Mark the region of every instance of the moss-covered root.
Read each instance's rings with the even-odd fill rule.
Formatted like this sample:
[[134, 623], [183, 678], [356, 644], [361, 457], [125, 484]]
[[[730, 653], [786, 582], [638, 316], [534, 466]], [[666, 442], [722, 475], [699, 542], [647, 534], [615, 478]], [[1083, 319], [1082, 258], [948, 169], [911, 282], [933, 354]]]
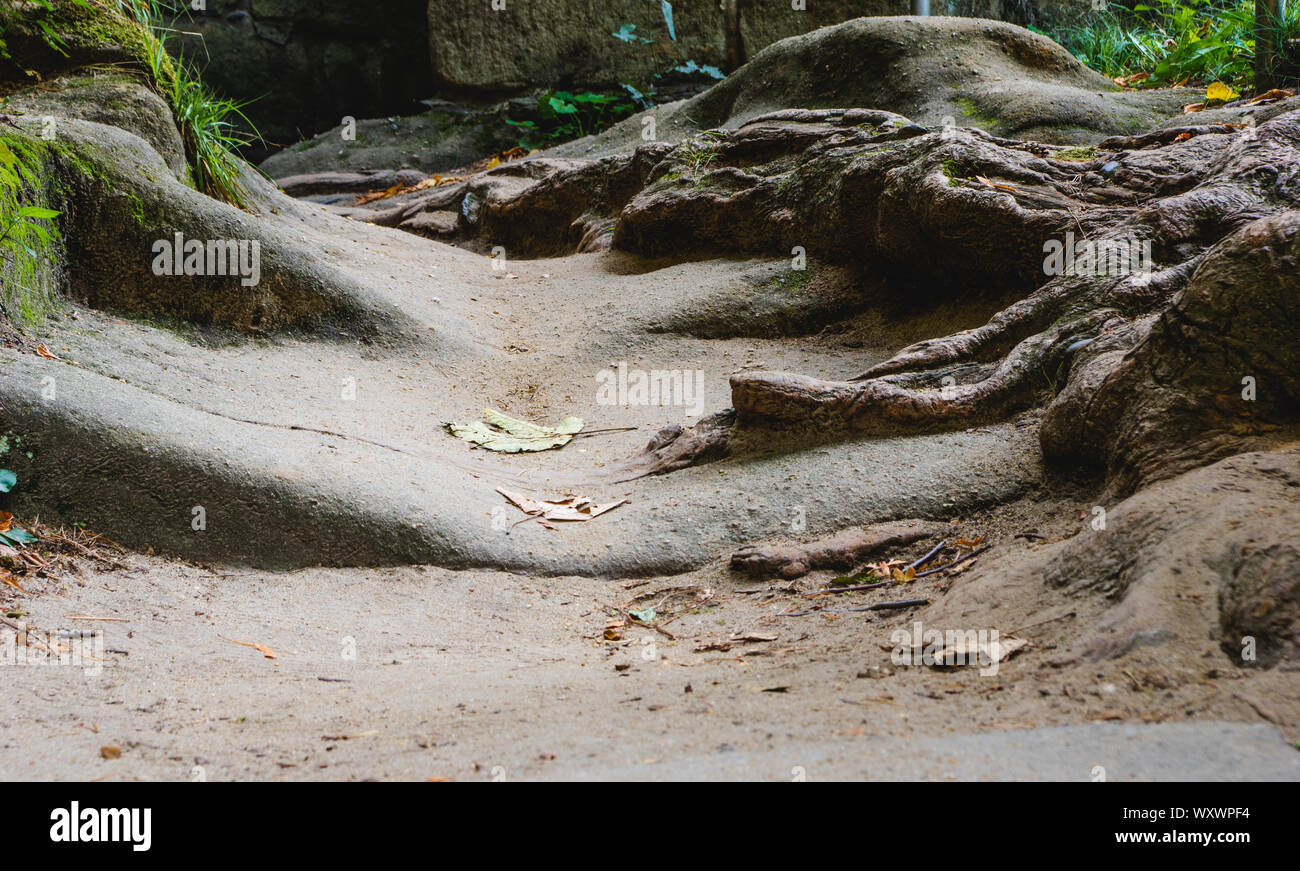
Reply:
[[118, 0], [87, 0], [83, 3], [58, 0], [46, 8], [35, 3], [0, 1], [0, 27], [8, 56], [0, 59], [0, 81], [23, 82], [49, 78], [65, 72], [97, 64], [129, 65], [147, 73], [161, 61], [160, 70], [164, 75], [174, 75], [174, 66], [159, 51], [158, 41], [149, 28], [123, 12]]
[[57, 309], [65, 255], [65, 248], [59, 221], [62, 196], [55, 169], [55, 152], [45, 143], [0, 126], [0, 315], [12, 326], [24, 329], [38, 325]]
[[332, 265], [315, 244], [272, 215], [258, 217], [210, 199], [178, 181], [158, 153], [142, 139], [117, 127], [61, 118], [58, 139], [50, 144], [17, 129], [8, 135], [43, 153], [50, 167], [66, 245], [62, 255], [69, 295], [98, 307], [251, 331], [304, 327], [326, 320], [360, 334], [389, 333], [411, 328], [406, 318], [360, 283], [355, 274]]

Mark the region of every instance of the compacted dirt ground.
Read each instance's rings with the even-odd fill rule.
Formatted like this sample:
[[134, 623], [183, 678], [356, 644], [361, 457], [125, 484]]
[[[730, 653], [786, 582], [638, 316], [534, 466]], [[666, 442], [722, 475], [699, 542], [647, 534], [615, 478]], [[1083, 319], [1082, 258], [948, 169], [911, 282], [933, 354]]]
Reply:
[[[43, 338], [56, 359], [12, 353], [2, 378], [40, 421], [44, 378], [57, 380], [62, 425], [47, 425], [33, 478], [56, 488], [61, 522], [127, 530], [135, 551], [95, 545], [0, 588], [10, 660], [0, 732], [0, 770], [5, 776], [80, 779], [980, 778], [1133, 779], [1300, 778], [1300, 688], [1288, 668], [1243, 670], [1223, 653], [1211, 589], [1181, 587], [1153, 600], [1094, 589], [1051, 590], [1051, 562], [1088, 560], [1099, 485], [1045, 471], [1038, 445], [1039, 411], [955, 432], [785, 445], [652, 478], [622, 481], [616, 469], [666, 423], [690, 424], [727, 403], [727, 374], [757, 367], [848, 377], [915, 340], [981, 322], [1001, 301], [983, 296], [917, 306], [881, 299], [831, 268], [792, 278], [787, 260], [711, 260], [656, 268], [604, 253], [506, 264], [435, 242], [313, 213], [304, 208], [301, 228], [431, 327], [431, 347], [288, 335], [264, 339], [113, 315], [73, 303]], [[749, 543], [807, 541], [860, 523], [926, 517], [938, 534], [869, 558], [913, 563], [942, 538], [990, 547], [958, 570], [866, 591], [821, 594], [843, 571], [819, 569], [793, 581], [733, 572], [729, 555]], [[574, 412], [603, 432], [541, 455], [490, 456], [446, 435], [444, 420], [472, 420], [485, 405], [548, 424]], [[992, 630], [1027, 643], [994, 672], [901, 663], [893, 632], [927, 627]], [[631, 368], [701, 370], [705, 390], [697, 407], [601, 403], [598, 373], [623, 361]], [[1148, 500], [1162, 505], [1207, 505], [1199, 491], [1259, 493], [1242, 511], [1293, 510], [1289, 473], [1269, 459]], [[632, 500], [595, 520], [545, 529], [505, 503], [499, 485], [533, 495]], [[467, 567], [247, 569], [239, 564], [300, 564], [314, 548], [331, 561], [391, 562], [391, 539], [410, 528], [414, 549]], [[81, 665], [45, 665], [40, 645], [89, 648]], [[217, 551], [250, 556], [198, 564], [152, 555], [186, 549], [200, 560], [209, 540]], [[853, 305], [826, 316], [846, 281], [858, 289]], [[1273, 498], [1245, 475], [1271, 475], [1281, 495]], [[891, 610], [853, 610], [911, 598], [923, 604]], [[1117, 514], [1111, 533], [1146, 528]], [[207, 529], [193, 528], [192, 505], [205, 506]], [[122, 506], [103, 482], [120, 479]]]
[[[1190, 671], [1155, 646], [1101, 663], [1064, 657], [1057, 642], [1077, 616], [1069, 609], [1002, 630], [1031, 644], [992, 673], [895, 663], [890, 633], [911, 627], [916, 611], [853, 612], [847, 609], [908, 597], [938, 597], [1052, 546], [1012, 537], [1018, 527], [1038, 529], [1047, 541], [1088, 533], [1076, 505], [1047, 494], [954, 523], [963, 535], [983, 535], [995, 546], [954, 579], [922, 579], [886, 590], [808, 597], [836, 575], [818, 571], [795, 582], [756, 582], [719, 563], [679, 576], [620, 581], [429, 568], [313, 569], [277, 573], [195, 565], [101, 548], [99, 561], [79, 555], [24, 583], [30, 594], [4, 593], [10, 622], [28, 627], [30, 643], [82, 644], [81, 665], [48, 665], [30, 648], [28, 667], [5, 668], [7, 706], [0, 724], [0, 768], [7, 777], [81, 780], [746, 778], [783, 780], [860, 778], [1289, 779], [1300, 777], [1300, 697], [1294, 681], [1276, 672], [1235, 673], [1207, 641], [1204, 668]], [[627, 616], [654, 607], [656, 630]], [[896, 551], [911, 560], [928, 549], [915, 544]], [[75, 641], [68, 634], [97, 630], [101, 640]]]

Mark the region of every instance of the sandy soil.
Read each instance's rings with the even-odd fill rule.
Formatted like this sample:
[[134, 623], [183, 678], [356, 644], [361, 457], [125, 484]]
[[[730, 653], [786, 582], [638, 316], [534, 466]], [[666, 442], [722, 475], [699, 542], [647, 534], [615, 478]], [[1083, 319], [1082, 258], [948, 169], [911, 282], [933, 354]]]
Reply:
[[[955, 534], [984, 535], [995, 547], [955, 577], [827, 598], [801, 595], [825, 587], [836, 573], [818, 572], [794, 582], [756, 582], [717, 563], [684, 575], [619, 582], [579, 577], [532, 578], [516, 574], [431, 568], [315, 569], [276, 573], [194, 565], [143, 555], [125, 555], [116, 569], [85, 559], [25, 583], [31, 594], [0, 592], [11, 620], [49, 642], [44, 632], [102, 630], [102, 663], [88, 656], [82, 667], [39, 664], [5, 669], [7, 706], [0, 724], [0, 773], [7, 779], [534, 779], [727, 777], [836, 779], [863, 777], [1091, 777], [1094, 765], [1111, 766], [1112, 778], [1125, 777], [1124, 741], [1118, 733], [1085, 752], [1092, 763], [1017, 771], [1017, 762], [1037, 728], [1087, 724], [1130, 727], [1187, 720], [1266, 724], [1300, 740], [1300, 688], [1292, 675], [1237, 670], [1207, 642], [1203, 667], [1193, 672], [1154, 646], [1107, 662], [1058, 661], [1074, 615], [1068, 611], [1000, 629], [1032, 643], [990, 676], [971, 668], [942, 669], [894, 663], [890, 633], [917, 620], [917, 610], [853, 613], [840, 610], [898, 598], [934, 598], [1034, 559], [1056, 539], [1087, 533], [1076, 504], [1045, 494], [954, 523]], [[1181, 776], [1205, 761], [1179, 757], [1188, 751], [1164, 744], [1142, 750], [1135, 777]], [[1023, 736], [1016, 749], [983, 756], [960, 743], [984, 732]], [[1278, 777], [1289, 774], [1266, 754], [1203, 776], [1245, 776], [1265, 757]], [[1213, 756], [1228, 767], [1249, 742], [1235, 733]], [[649, 607], [656, 610], [655, 629], [629, 620], [626, 612]], [[1021, 529], [1037, 529], [1046, 544], [1011, 537]], [[1072, 758], [1054, 736], [1047, 759]], [[1276, 741], [1268, 749], [1283, 760], [1300, 755]], [[910, 561], [929, 549], [919, 543], [897, 552]], [[787, 616], [818, 606], [837, 612]], [[103, 747], [120, 748], [121, 758], [104, 759]]]

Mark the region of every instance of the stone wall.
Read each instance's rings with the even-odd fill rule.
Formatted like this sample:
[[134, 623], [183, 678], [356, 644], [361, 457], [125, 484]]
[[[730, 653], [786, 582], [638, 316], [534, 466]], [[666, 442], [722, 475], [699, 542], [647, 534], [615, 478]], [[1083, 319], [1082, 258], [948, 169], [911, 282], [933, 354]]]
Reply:
[[184, 33], [171, 43], [203, 70], [205, 80], [226, 96], [258, 100], [245, 110], [271, 144], [288, 144], [339, 124], [344, 114], [362, 118], [419, 111], [417, 101], [433, 91], [427, 52], [425, 0], [207, 0], [205, 12], [191, 12], [192, 20], [182, 18], [173, 26]]
[[[418, 100], [433, 97], [471, 102], [492, 101], [545, 88], [613, 88], [624, 82], [643, 88], [669, 68], [689, 62], [730, 72], [772, 42], [858, 17], [908, 14], [910, 0], [671, 0], [675, 39], [670, 37], [660, 0], [207, 0], [207, 8], [174, 25], [184, 33], [172, 42], [203, 68], [206, 79], [224, 94], [241, 99], [260, 98], [246, 111], [274, 148], [336, 127], [344, 116], [375, 118], [421, 111]], [[1087, 5], [1091, 0], [931, 0], [934, 14], [998, 17], [1024, 24], [1041, 22], [1043, 10]], [[613, 36], [627, 25], [635, 27], [630, 43]]]
[[[500, 94], [535, 86], [615, 86], [622, 81], [644, 86], [656, 73], [689, 61], [729, 71], [760, 49], [777, 40], [857, 17], [908, 13], [909, 0], [803, 0], [801, 11], [793, 7], [798, 0], [671, 0], [675, 39], [671, 37], [659, 0], [496, 0], [428, 0], [429, 52], [434, 78], [444, 94], [487, 93]], [[634, 42], [621, 41], [613, 35], [625, 25], [635, 25]]]

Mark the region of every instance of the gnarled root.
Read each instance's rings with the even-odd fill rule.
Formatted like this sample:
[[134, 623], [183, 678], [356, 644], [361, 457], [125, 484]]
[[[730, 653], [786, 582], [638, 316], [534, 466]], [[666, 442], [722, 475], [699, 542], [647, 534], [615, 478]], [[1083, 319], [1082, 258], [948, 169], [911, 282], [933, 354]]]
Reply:
[[1123, 321], [1113, 310], [1099, 310], [1024, 340], [986, 377], [971, 385], [951, 383], [925, 390], [901, 386], [885, 377], [861, 382], [834, 382], [785, 373], [755, 372], [738, 374], [731, 378], [732, 403], [742, 419], [809, 420], [819, 424], [842, 425], [854, 431], [888, 431], [906, 428], [942, 427], [994, 419], [1027, 402], [1040, 388], [1047, 386], [1075, 348]]
[[704, 418], [689, 429], [675, 424], [660, 429], [647, 445], [643, 452], [620, 465], [613, 470], [617, 480], [631, 480], [636, 478], [667, 473], [691, 466], [705, 463], [727, 456], [730, 450], [731, 429], [736, 417], [733, 410], [727, 409]]
[[848, 529], [826, 538], [800, 545], [761, 545], [745, 547], [731, 556], [731, 567], [754, 576], [778, 575], [787, 579], [794, 579], [816, 569], [853, 567], [870, 554], [887, 547], [907, 544], [940, 534], [943, 527], [918, 521], [909, 521]]

